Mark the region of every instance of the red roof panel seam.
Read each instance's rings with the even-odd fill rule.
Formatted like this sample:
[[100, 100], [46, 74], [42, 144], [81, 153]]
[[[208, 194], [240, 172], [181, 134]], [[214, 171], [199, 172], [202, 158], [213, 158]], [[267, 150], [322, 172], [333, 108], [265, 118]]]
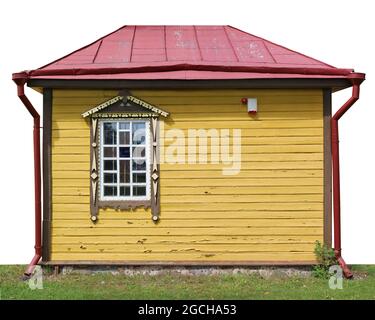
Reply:
[[227, 39], [230, 45], [230, 47], [231, 47], [235, 57], [236, 57], [237, 61], [240, 62], [240, 60], [233, 46], [232, 42], [229, 37], [229, 35], [228, 35], [226, 30], [226, 26], [223, 26], [223, 29]]
[[96, 57], [97, 59], [98, 54], [103, 42], [103, 40], [101, 40], [99, 44], [93, 59], [92, 63], [95, 63]]
[[133, 48], [135, 36], [136, 30], [136, 24], [133, 29], [133, 33], [131, 43], [130, 53], [129, 62], [133, 61], [132, 60], [133, 52]]
[[196, 26], [193, 26], [193, 28], [196, 40], [198, 51], [200, 56], [200, 60], [203, 61], [203, 57], [199, 42], [198, 35], [197, 31]]
[[165, 60], [168, 61], [167, 47], [166, 38], [166, 26], [164, 26], [164, 46], [165, 56]]

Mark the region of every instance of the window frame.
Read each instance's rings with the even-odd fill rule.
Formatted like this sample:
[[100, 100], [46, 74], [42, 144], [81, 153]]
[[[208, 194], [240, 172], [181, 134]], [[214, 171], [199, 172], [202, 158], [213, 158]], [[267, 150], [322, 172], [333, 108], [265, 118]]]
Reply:
[[[99, 119], [98, 128], [98, 156], [99, 168], [98, 187], [99, 201], [104, 203], [109, 202], [121, 203], [141, 201], [142, 202], [151, 200], [151, 125], [149, 118], [123, 118], [119, 117], [114, 119]], [[146, 168], [147, 169], [135, 172], [146, 173], [146, 183], [133, 183], [133, 175], [132, 162], [134, 158], [132, 156], [134, 146], [140, 146], [138, 145], [133, 145], [132, 140], [133, 131], [132, 129], [133, 123], [145, 123], [145, 154]], [[130, 122], [130, 139], [129, 143], [130, 153], [129, 159], [130, 163], [130, 183], [120, 183], [119, 174], [120, 167], [119, 166], [120, 159], [119, 154], [120, 143], [119, 142], [119, 131], [120, 133], [119, 124], [121, 122]], [[116, 147], [117, 153], [116, 158], [112, 158], [112, 160], [116, 160], [117, 164], [117, 170], [113, 170], [117, 173], [117, 183], [104, 183], [104, 170], [104, 160], [106, 159], [111, 160], [111, 158], [104, 157], [104, 147], [112, 146]], [[109, 122], [113, 122], [116, 123], [116, 144], [112, 145], [108, 145], [104, 144], [104, 124]], [[117, 196], [104, 196], [104, 185], [112, 185], [117, 187]], [[133, 186], [145, 186], [146, 190], [146, 196], [133, 196]], [[119, 186], [130, 186], [130, 196], [119, 196]]]

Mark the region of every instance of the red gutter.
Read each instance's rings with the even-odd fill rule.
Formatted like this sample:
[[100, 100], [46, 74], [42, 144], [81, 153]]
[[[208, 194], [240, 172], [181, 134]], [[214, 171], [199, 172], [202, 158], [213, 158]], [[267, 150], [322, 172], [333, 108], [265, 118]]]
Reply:
[[26, 96], [24, 92], [24, 86], [26, 82], [27, 78], [27, 73], [16, 73], [18, 74], [13, 74], [12, 79], [16, 83], [17, 87], [17, 94], [20, 99], [33, 118], [34, 120], [33, 136], [34, 156], [34, 168], [35, 202], [35, 254], [33, 258], [27, 268], [24, 274], [25, 276], [29, 277], [32, 273], [35, 267], [38, 263], [42, 255], [41, 226], [41, 170], [40, 147], [40, 116], [29, 100]]
[[333, 183], [333, 198], [334, 220], [334, 250], [336, 258], [343, 271], [344, 276], [351, 279], [353, 275], [341, 255], [342, 248], [341, 247], [341, 219], [340, 196], [340, 179], [339, 156], [338, 121], [353, 104], [359, 99], [360, 85], [365, 79], [365, 75], [360, 73], [354, 73], [348, 76], [349, 80], [353, 83], [352, 95], [349, 99], [333, 116], [331, 120], [332, 157]]

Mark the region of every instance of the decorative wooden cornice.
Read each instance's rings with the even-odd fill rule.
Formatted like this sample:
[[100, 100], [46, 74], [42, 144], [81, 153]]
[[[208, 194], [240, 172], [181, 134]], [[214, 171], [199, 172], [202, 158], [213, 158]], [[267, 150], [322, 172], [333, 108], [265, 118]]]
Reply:
[[[159, 108], [131, 95], [125, 96], [118, 95], [94, 107], [81, 114], [85, 118], [89, 116], [93, 117], [108, 118], [127, 117], [125, 118], [136, 117], [152, 117], [160, 115], [164, 117], [168, 117], [169, 113]], [[124, 112], [117, 112], [105, 113], [99, 112], [114, 104], [119, 101], [122, 101], [121, 105], [124, 109]], [[132, 103], [146, 110], [143, 112], [126, 112], [126, 105], [128, 102]]]

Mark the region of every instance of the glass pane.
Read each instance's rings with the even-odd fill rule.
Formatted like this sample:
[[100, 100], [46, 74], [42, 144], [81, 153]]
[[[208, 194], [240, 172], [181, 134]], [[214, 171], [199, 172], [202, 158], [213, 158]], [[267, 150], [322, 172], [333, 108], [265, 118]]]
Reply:
[[130, 147], [120, 147], [119, 150], [119, 154], [120, 158], [129, 158], [130, 156]]
[[129, 183], [130, 181], [130, 160], [120, 160], [120, 183]]
[[119, 122], [119, 129], [123, 130], [124, 129], [129, 130], [130, 128], [130, 122]]
[[130, 196], [130, 187], [128, 186], [120, 186], [120, 196]]
[[133, 159], [132, 165], [132, 169], [137, 171], [138, 170], [146, 170], [146, 163], [144, 159], [135, 159], [134, 161]]
[[134, 122], [133, 125], [132, 130], [133, 128], [133, 144], [145, 144], [145, 122]]
[[117, 196], [117, 187], [115, 186], [104, 186], [104, 196]]
[[146, 181], [146, 173], [133, 173], [133, 183], [145, 183]]
[[104, 123], [104, 144], [113, 145], [117, 143], [116, 140], [116, 127], [117, 127], [115, 122], [106, 122], [108, 123]]
[[129, 144], [130, 142], [130, 132], [124, 132], [120, 131], [119, 134], [119, 138], [120, 142], [119, 143], [123, 145], [125, 144]]
[[117, 148], [115, 147], [104, 147], [104, 157], [117, 157]]
[[117, 160], [104, 160], [104, 170], [117, 170]]
[[133, 196], [145, 196], [146, 194], [146, 187], [144, 186], [133, 186]]
[[133, 152], [132, 156], [135, 158], [140, 157], [145, 157], [145, 147], [137, 146], [133, 148]]
[[117, 173], [104, 173], [104, 183], [117, 183]]

